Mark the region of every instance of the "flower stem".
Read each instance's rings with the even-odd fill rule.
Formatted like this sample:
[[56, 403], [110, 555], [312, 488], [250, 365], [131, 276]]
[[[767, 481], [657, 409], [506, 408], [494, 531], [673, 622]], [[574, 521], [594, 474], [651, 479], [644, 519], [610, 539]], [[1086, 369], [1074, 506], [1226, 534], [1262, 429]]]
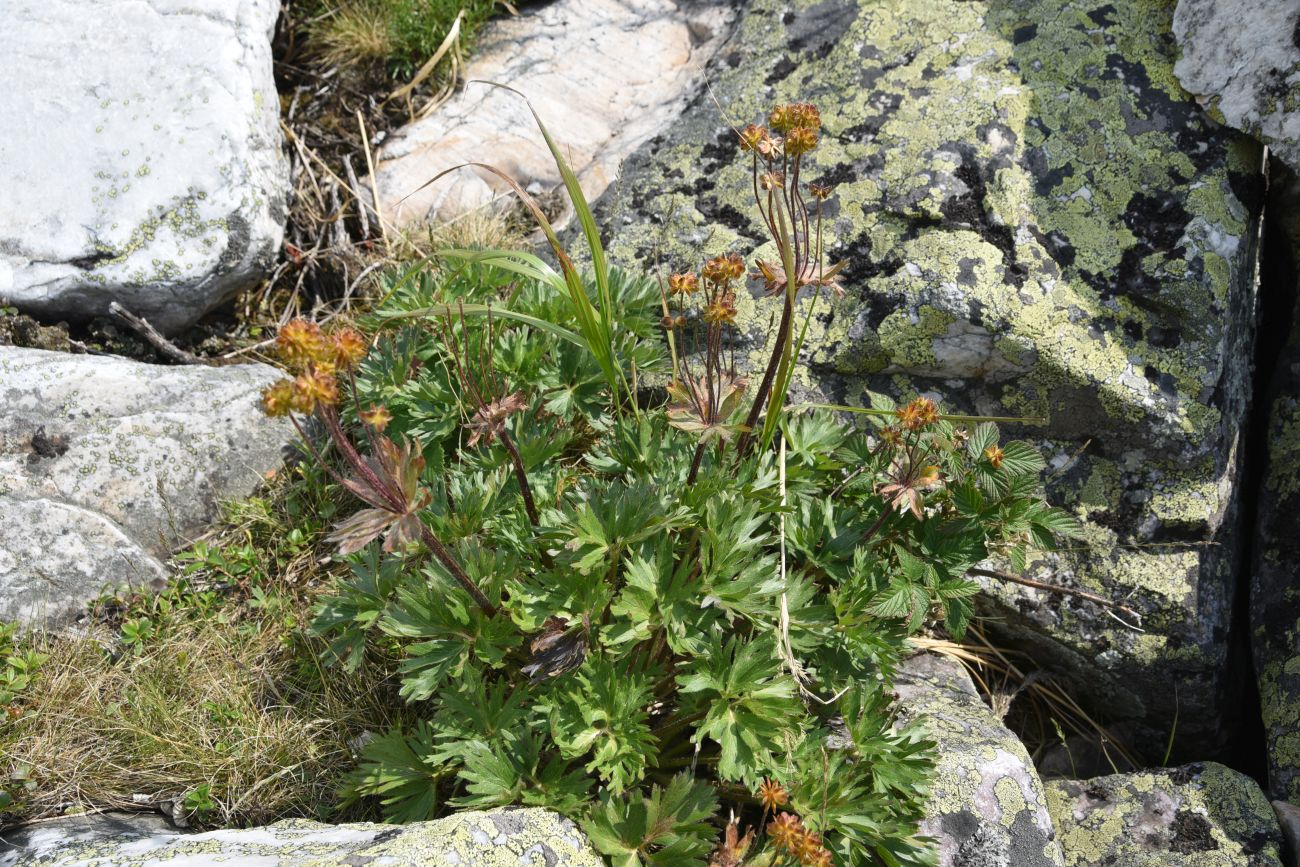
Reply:
[[495, 616], [498, 610], [491, 602], [477, 585], [464, 571], [447, 549], [436, 537], [428, 527], [421, 522], [421, 533], [423, 542], [473, 599], [483, 612], [490, 617]]

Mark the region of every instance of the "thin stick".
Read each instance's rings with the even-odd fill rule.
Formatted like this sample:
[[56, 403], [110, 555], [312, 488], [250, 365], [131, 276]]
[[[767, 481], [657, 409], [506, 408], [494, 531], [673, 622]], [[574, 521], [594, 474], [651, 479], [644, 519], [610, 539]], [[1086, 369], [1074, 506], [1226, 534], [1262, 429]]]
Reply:
[[114, 301], [109, 304], [109, 312], [133, 330], [166, 356], [182, 364], [193, 365], [206, 365], [211, 363], [181, 349], [166, 339], [146, 320], [123, 307], [120, 303]]
[[[979, 568], [968, 569], [968, 574], [991, 578], [1060, 594], [1074, 596], [1129, 615], [1140, 623], [1141, 615], [1136, 610], [1089, 592], [1026, 578], [1002, 571]], [[1136, 631], [1143, 631], [1141, 628], [1120, 620], [1125, 626]]]
[[368, 207], [364, 200], [354, 194], [360, 185], [351, 162], [351, 154], [345, 154], [343, 160], [348, 182], [357, 204], [358, 216], [363, 240], [368, 239], [370, 235], [370, 230], [368, 214]]
[[367, 166], [372, 196], [372, 203], [380, 228], [381, 238], [384, 243], [386, 252], [388, 252], [388, 241], [387, 228], [383, 218], [381, 205], [378, 192], [377, 183], [366, 126], [362, 112], [359, 108], [356, 113], [358, 119], [364, 154]]

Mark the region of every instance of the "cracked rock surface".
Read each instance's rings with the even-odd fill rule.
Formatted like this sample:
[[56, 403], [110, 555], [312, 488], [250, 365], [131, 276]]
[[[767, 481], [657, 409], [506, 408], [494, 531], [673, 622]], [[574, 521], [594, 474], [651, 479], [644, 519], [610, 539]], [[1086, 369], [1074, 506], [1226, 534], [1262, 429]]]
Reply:
[[602, 863], [574, 823], [544, 809], [507, 809], [459, 813], [440, 820], [398, 826], [368, 823], [330, 825], [304, 820], [285, 820], [266, 827], [186, 834], [164, 831], [148, 820], [84, 817], [37, 825], [9, 836], [9, 851], [0, 850], [0, 865], [24, 864], [33, 867], [152, 867], [222, 863], [284, 867], [418, 867], [513, 867], [544, 864], [550, 867], [602, 867]]
[[250, 495], [268, 472], [277, 468], [293, 431], [285, 421], [265, 418], [258, 403], [258, 391], [280, 375], [265, 365], [166, 367], [115, 359], [0, 346], [0, 619], [56, 624], [66, 620], [106, 587], [153, 585], [167, 577], [162, 564], [174, 549], [206, 527], [217, 516], [221, 502]]
[[1196, 95], [1215, 119], [1251, 135], [1269, 145], [1274, 154], [1295, 170], [1300, 170], [1300, 0], [1179, 0], [1172, 25], [1182, 53], [1174, 70], [1183, 86]]
[[1257, 784], [1247, 776], [1215, 763], [1200, 763], [1179, 767], [1088, 779], [1047, 782], [1048, 803], [1064, 850], [1066, 867], [1257, 867], [1283, 867], [1280, 852], [1282, 836], [1273, 808]]
[[[818, 300], [796, 385], [807, 397], [863, 406], [878, 392], [902, 401], [923, 392], [954, 413], [1049, 419], [1046, 425], [1008, 426], [1010, 434], [1035, 440], [1049, 461], [1048, 498], [1082, 520], [1085, 537], [1028, 564], [1026, 577], [1091, 591], [1139, 611], [1142, 631], [1123, 625], [1093, 603], [993, 581], [987, 585], [1001, 640], [1022, 646], [1113, 720], [1141, 720], [1128, 735], [1133, 746], [1161, 755], [1177, 708], [1179, 749], [1204, 756], [1222, 746], [1242, 679], [1228, 671], [1228, 646], [1240, 551], [1240, 430], [1250, 403], [1256, 302], [1256, 238], [1262, 207], [1260, 144], [1211, 120], [1174, 77], [1173, 3], [1154, 0], [753, 0], [708, 71], [713, 94], [737, 124], [761, 119], [773, 103], [805, 100], [821, 105], [825, 132], [802, 177], [835, 185], [824, 232], [830, 262], [846, 259], [844, 298]], [[695, 100], [676, 123], [630, 157], [600, 206], [612, 262], [626, 266], [688, 268], [729, 249], [777, 261], [752, 204], [749, 163], [710, 96]], [[761, 370], [778, 304], [755, 284], [739, 298], [737, 362]]]
[[909, 721], [922, 716], [926, 730], [938, 746], [938, 760], [920, 832], [938, 840], [939, 867], [1061, 867], [1062, 858], [1041, 781], [1022, 742], [989, 710], [960, 662], [933, 654], [922, 654], [905, 661], [898, 671], [895, 684], [902, 720]]
[[266, 273], [282, 240], [288, 167], [280, 148], [278, 99], [272, 75], [270, 35], [281, 5], [275, 0], [12, 0], [6, 3], [0, 38], [0, 78], [6, 86], [0, 103], [0, 185], [6, 192], [0, 214], [0, 299], [36, 316], [75, 319], [103, 313], [114, 299], [166, 332], [177, 332]]
[[557, 0], [537, 10], [493, 23], [484, 33], [463, 78], [472, 83], [427, 116], [404, 127], [381, 149], [376, 174], [383, 215], [402, 223], [435, 217], [446, 221], [511, 193], [506, 183], [485, 169], [466, 168], [425, 187], [440, 172], [473, 160], [498, 167], [534, 193], [548, 192], [561, 184], [560, 175], [523, 98], [473, 81], [480, 80], [509, 85], [526, 95], [561, 146], [590, 200], [604, 192], [628, 154], [672, 123], [699, 87], [704, 66], [727, 36], [736, 13], [730, 4], [671, 0]]

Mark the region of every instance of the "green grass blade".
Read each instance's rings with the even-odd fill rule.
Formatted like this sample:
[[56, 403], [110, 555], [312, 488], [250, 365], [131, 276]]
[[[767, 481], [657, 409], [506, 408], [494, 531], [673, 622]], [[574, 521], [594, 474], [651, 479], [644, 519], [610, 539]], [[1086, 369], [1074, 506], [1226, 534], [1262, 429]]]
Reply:
[[385, 319], [404, 319], [455, 316], [489, 316], [516, 321], [550, 334], [582, 348], [587, 348], [587, 342], [581, 335], [549, 321], [502, 307], [482, 304], [453, 304], [449, 303], [429, 306], [407, 311], [381, 311], [377, 314]]
[[523, 99], [533, 116], [563, 180], [564, 185], [573, 205], [591, 254], [597, 289], [603, 313], [607, 316], [612, 315], [608, 263], [594, 218], [576, 175], [566, 161], [562, 152], [534, 107], [523, 93], [507, 85], [489, 81], [481, 82], [514, 93]]

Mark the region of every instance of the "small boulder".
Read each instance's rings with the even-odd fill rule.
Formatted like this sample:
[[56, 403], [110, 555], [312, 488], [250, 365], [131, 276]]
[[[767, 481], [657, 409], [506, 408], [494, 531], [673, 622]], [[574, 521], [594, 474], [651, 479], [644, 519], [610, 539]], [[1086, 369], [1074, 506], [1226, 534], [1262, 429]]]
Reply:
[[935, 654], [921, 654], [906, 661], [899, 669], [895, 685], [903, 722], [922, 718], [926, 730], [938, 745], [938, 767], [931, 788], [921, 832], [938, 840], [940, 867], [1060, 867], [1062, 858], [1048, 810], [1043, 785], [1021, 741], [1007, 729], [982, 700], [968, 674], [958, 662]]
[[272, 73], [270, 38], [280, 7], [278, 0], [158, 0], [114, 4], [101, 0], [8, 0], [0, 33], [0, 76], [6, 95], [0, 102], [0, 183], [6, 202], [0, 210], [0, 301], [45, 318], [82, 318], [105, 314], [114, 300], [166, 332], [177, 332], [268, 272], [282, 240], [288, 169], [281, 147], [278, 100]]
[[1172, 26], [1182, 54], [1174, 70], [1181, 84], [1201, 101], [1216, 120], [1258, 138], [1293, 169], [1300, 170], [1300, 4], [1292, 0], [1179, 0]]
[[1281, 867], [1281, 833], [1273, 810], [1259, 786], [1251, 778], [1216, 763], [1198, 763], [1180, 767], [1101, 777], [1088, 780], [1057, 780], [1047, 782], [1047, 799], [1068, 867]]
[[670, 0], [558, 0], [536, 10], [492, 24], [483, 35], [464, 77], [472, 83], [433, 112], [401, 129], [380, 151], [376, 177], [383, 216], [403, 224], [433, 218], [448, 220], [513, 193], [504, 180], [485, 169], [466, 168], [429, 186], [425, 184], [441, 172], [471, 161], [497, 166], [533, 193], [546, 193], [562, 184], [560, 174], [523, 97], [483, 83], [507, 84], [525, 93], [562, 148], [589, 199], [600, 195], [615, 177], [624, 158], [651, 137], [670, 127], [697, 90], [705, 64], [729, 34], [736, 11], [727, 3], [675, 3]]
[[55, 623], [69, 618], [105, 587], [155, 585], [167, 576], [162, 562], [176, 548], [202, 531], [218, 515], [221, 502], [247, 496], [282, 462], [282, 452], [294, 433], [286, 421], [265, 418], [258, 402], [259, 390], [280, 375], [266, 365], [165, 367], [112, 358], [0, 346], [0, 619]]
[[541, 864], [550, 867], [603, 867], [578, 828], [570, 821], [543, 809], [507, 809], [462, 813], [439, 820], [398, 826], [369, 823], [333, 825], [304, 820], [286, 820], [264, 827], [188, 834], [130, 827], [133, 820], [108, 819], [116, 826], [107, 830], [90, 827], [106, 821], [97, 817], [62, 820], [25, 831], [10, 852], [0, 851], [0, 866], [21, 864], [36, 867], [120, 867], [145, 864], [156, 867], [217, 863], [256, 864], [265, 867], [347, 867], [351, 865], [386, 865], [390, 867], [510, 867]]

